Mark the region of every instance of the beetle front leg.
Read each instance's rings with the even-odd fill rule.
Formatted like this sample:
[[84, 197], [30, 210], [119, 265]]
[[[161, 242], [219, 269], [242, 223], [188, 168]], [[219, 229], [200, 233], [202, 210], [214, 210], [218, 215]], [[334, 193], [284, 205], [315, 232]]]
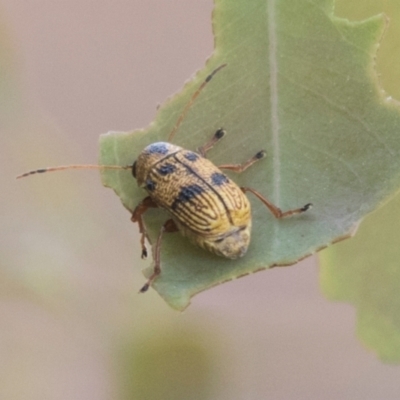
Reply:
[[143, 293], [147, 291], [152, 283], [158, 276], [161, 272], [160, 261], [160, 256], [162, 237], [164, 233], [169, 233], [178, 231], [178, 227], [172, 219], [168, 219], [161, 228], [158, 237], [156, 244], [155, 251], [154, 262], [155, 264], [153, 272], [144, 286], [140, 289], [140, 293]]
[[277, 219], [283, 218], [302, 213], [308, 210], [312, 207], [312, 203], [308, 203], [302, 207], [300, 208], [289, 210], [285, 212], [282, 212], [280, 208], [276, 206], [255, 190], [251, 188], [245, 187], [241, 187], [241, 190], [245, 193], [248, 191], [254, 194], [271, 212]]
[[154, 202], [150, 196], [145, 197], [136, 207], [132, 214], [131, 221], [135, 223], [137, 222], [139, 227], [139, 232], [141, 235], [140, 241], [142, 250], [141, 257], [143, 259], [147, 258], [147, 249], [145, 243], [146, 237], [147, 239], [147, 234], [146, 230], [142, 216], [149, 208], [155, 208], [159, 206]]

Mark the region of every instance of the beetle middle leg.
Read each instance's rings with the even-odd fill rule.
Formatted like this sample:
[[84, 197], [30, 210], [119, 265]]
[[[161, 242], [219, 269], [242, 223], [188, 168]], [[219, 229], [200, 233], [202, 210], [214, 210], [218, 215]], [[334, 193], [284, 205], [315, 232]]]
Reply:
[[136, 207], [133, 212], [131, 219], [131, 221], [135, 223], [137, 222], [139, 226], [139, 232], [141, 235], [140, 242], [142, 250], [141, 258], [143, 259], [147, 258], [147, 249], [145, 243], [147, 236], [146, 228], [145, 227], [142, 216], [150, 208], [155, 208], [159, 206], [154, 202], [150, 196], [145, 197]]
[[172, 219], [168, 219], [161, 228], [158, 237], [155, 248], [154, 263], [155, 263], [153, 273], [148, 279], [145, 285], [140, 289], [140, 293], [143, 293], [147, 291], [152, 283], [157, 277], [161, 273], [160, 260], [160, 256], [162, 237], [164, 233], [170, 233], [178, 231], [178, 227]]
[[266, 153], [265, 150], [262, 150], [258, 152], [252, 157], [245, 162], [241, 164], [227, 164], [219, 165], [218, 168], [221, 169], [230, 170], [234, 172], [241, 173], [248, 169], [251, 166], [258, 161], [265, 157]]

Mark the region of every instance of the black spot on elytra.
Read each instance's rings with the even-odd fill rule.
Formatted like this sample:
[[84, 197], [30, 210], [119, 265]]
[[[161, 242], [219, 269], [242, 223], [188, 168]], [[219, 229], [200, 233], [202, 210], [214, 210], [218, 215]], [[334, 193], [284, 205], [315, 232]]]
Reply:
[[183, 187], [182, 187], [179, 193], [177, 198], [174, 201], [171, 207], [174, 211], [180, 203], [184, 203], [189, 201], [194, 198], [204, 193], [205, 189], [200, 186], [196, 184], [195, 184], [187, 186]]
[[147, 150], [149, 154], [167, 154], [168, 152], [168, 148], [166, 143], [161, 143], [161, 142], [159, 143], [154, 143], [149, 146], [148, 146]]
[[157, 171], [160, 175], [165, 176], [172, 173], [176, 170], [176, 167], [172, 164], [167, 163], [157, 168]]
[[193, 152], [188, 152], [184, 154], [184, 157], [188, 160], [193, 162], [197, 160], [198, 160], [199, 156], [199, 155]]
[[147, 179], [145, 185], [146, 183], [146, 189], [149, 191], [154, 191], [156, 186], [155, 182], [149, 179]]
[[228, 178], [222, 173], [216, 172], [211, 175], [211, 177], [212, 183], [217, 186], [220, 186], [228, 182]]

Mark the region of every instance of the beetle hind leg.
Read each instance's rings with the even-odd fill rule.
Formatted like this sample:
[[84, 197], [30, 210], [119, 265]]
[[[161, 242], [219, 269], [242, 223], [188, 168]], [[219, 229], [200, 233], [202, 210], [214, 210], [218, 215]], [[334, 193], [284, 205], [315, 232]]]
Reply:
[[172, 219], [168, 219], [161, 228], [157, 240], [155, 250], [154, 263], [155, 263], [153, 272], [151, 276], [150, 276], [145, 284], [140, 290], [140, 293], [145, 293], [149, 288], [153, 281], [159, 276], [161, 272], [160, 259], [160, 255], [162, 239], [164, 233], [170, 233], [178, 231], [178, 227]]
[[279, 219], [288, 217], [305, 212], [311, 208], [312, 207], [312, 203], [308, 203], [302, 207], [301, 208], [293, 209], [283, 212], [280, 208], [276, 206], [254, 189], [246, 187], [241, 187], [241, 189], [244, 193], [249, 192], [253, 193], [270, 211], [274, 216], [275, 218]]

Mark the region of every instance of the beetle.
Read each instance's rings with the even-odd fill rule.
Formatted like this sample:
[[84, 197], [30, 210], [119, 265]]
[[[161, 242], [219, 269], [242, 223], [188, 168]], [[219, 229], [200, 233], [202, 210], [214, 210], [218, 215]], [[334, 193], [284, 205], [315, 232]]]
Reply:
[[240, 187], [221, 170], [228, 170], [239, 173], [243, 172], [266, 155], [264, 150], [259, 151], [252, 157], [241, 164], [226, 164], [217, 166], [206, 158], [208, 151], [226, 135], [224, 128], [219, 128], [209, 140], [195, 152], [170, 143], [186, 114], [201, 91], [217, 72], [227, 65], [223, 64], [214, 70], [203, 82], [190, 99], [177, 121], [166, 142], [153, 143], [144, 148], [132, 165], [123, 166], [76, 165], [44, 168], [28, 172], [16, 177], [21, 178], [33, 174], [75, 168], [130, 169], [139, 186], [147, 192], [147, 196], [135, 207], [131, 219], [139, 227], [142, 258], [147, 258], [146, 240], [147, 236], [143, 215], [149, 208], [164, 208], [172, 216], [160, 228], [154, 251], [154, 271], [139, 292], [144, 293], [161, 273], [161, 246], [163, 234], [178, 231], [193, 243], [219, 256], [231, 259], [235, 259], [245, 256], [250, 243], [252, 221], [250, 203], [245, 192], [251, 192], [267, 207], [274, 217], [279, 219], [302, 213], [311, 208], [312, 204], [308, 203], [302, 207], [283, 212], [256, 190], [248, 187]]

